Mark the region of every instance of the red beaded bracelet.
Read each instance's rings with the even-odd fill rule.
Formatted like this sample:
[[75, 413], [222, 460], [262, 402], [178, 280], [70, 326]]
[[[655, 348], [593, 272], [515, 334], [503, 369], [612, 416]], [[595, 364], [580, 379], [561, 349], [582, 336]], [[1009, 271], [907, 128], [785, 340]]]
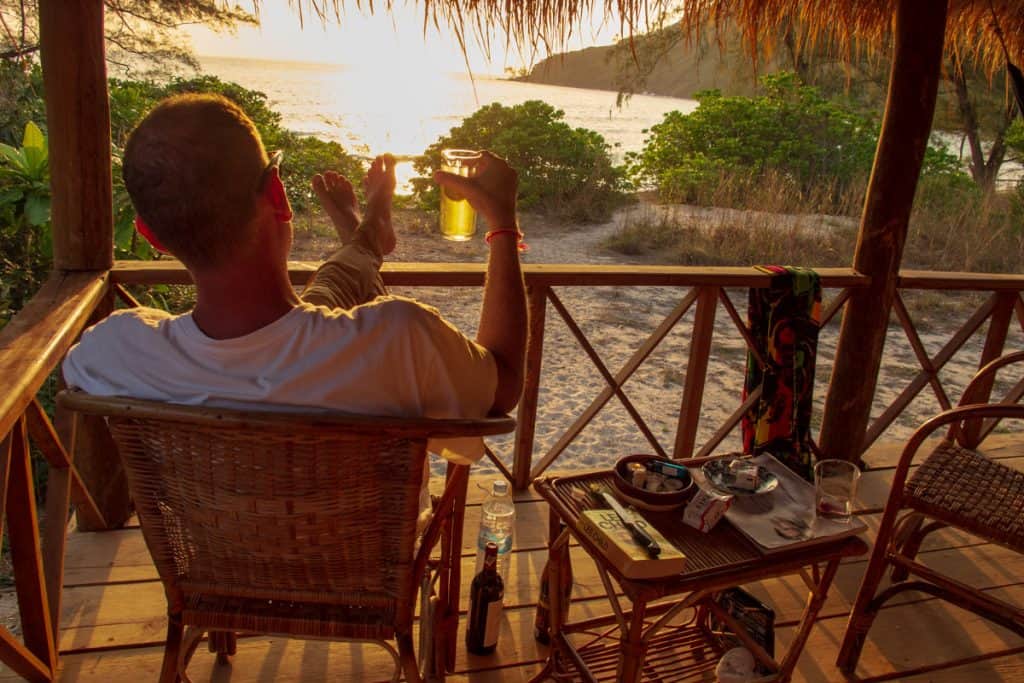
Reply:
[[521, 242], [523, 238], [522, 232], [515, 228], [508, 228], [504, 229], [499, 229], [486, 232], [484, 239], [486, 244], [490, 244], [492, 239], [498, 235], [507, 234], [515, 234], [518, 242]]
[[503, 234], [515, 234], [517, 241], [517, 247], [520, 252], [525, 252], [529, 249], [528, 245], [523, 242], [523, 233], [516, 228], [507, 228], [489, 231], [485, 234], [484, 239], [485, 243], [489, 245], [494, 237]]

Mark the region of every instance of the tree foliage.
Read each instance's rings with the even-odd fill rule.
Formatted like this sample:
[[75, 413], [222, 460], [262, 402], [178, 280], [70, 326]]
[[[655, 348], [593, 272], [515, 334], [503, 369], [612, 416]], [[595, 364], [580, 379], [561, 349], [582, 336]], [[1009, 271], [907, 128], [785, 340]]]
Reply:
[[715, 182], [721, 173], [739, 174], [754, 179], [771, 172], [780, 173], [793, 181], [806, 194], [824, 178], [837, 180], [840, 188], [869, 172], [877, 140], [877, 129], [874, 123], [821, 96], [815, 88], [800, 84], [795, 75], [787, 72], [763, 77], [765, 94], [757, 97], [728, 97], [715, 90], [696, 94], [700, 105], [693, 113], [669, 112], [662, 122], [652, 127], [642, 152], [631, 156], [632, 169], [639, 182], [656, 186], [664, 198], [676, 201], [693, 201], [705, 184]]
[[0, 143], [0, 325], [33, 294], [49, 268], [51, 248], [49, 166], [47, 140], [38, 126], [31, 122], [25, 126], [22, 142], [18, 147]]
[[604, 220], [623, 199], [627, 184], [623, 168], [614, 164], [610, 154], [611, 148], [599, 133], [585, 128], [573, 128], [563, 121], [564, 112], [542, 101], [532, 100], [519, 105], [507, 106], [495, 103], [482, 107], [431, 145], [413, 165], [422, 177], [413, 183], [422, 206], [437, 207], [437, 189], [429, 178], [440, 167], [442, 150], [446, 148], [488, 149], [507, 159], [519, 174], [519, 203], [522, 208], [535, 208], [561, 217], [585, 220]]
[[[661, 122], [651, 128], [642, 152], [629, 155], [632, 173], [640, 184], [655, 186], [663, 198], [670, 201], [700, 201], [724, 176], [754, 184], [769, 176], [783, 179], [803, 197], [820, 196], [825, 186], [836, 204], [848, 189], [863, 183], [870, 171], [878, 138], [877, 122], [821, 95], [816, 88], [803, 85], [792, 72], [783, 72], [763, 77], [764, 94], [754, 97], [728, 97], [715, 90], [698, 93], [699, 106], [693, 113], [669, 112]], [[959, 174], [958, 160], [938, 149], [929, 149], [925, 162], [925, 174]]]
[[[105, 12], [105, 36], [110, 58], [123, 61], [135, 56], [144, 58], [141, 64], [149, 67], [178, 64], [196, 67], [195, 57], [181, 39], [178, 29], [188, 24], [201, 24], [216, 30], [231, 30], [241, 23], [256, 24], [256, 18], [236, 4], [225, 3], [218, 0], [104, 0]], [[39, 51], [37, 2], [30, 0], [0, 0], [0, 17], [3, 21], [3, 30], [0, 34], [0, 59], [19, 60], [30, 58]]]

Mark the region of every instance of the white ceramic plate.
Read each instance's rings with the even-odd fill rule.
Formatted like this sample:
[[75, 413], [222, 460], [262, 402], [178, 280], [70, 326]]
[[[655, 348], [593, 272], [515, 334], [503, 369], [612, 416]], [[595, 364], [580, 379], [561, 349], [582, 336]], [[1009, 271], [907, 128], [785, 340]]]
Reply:
[[774, 490], [778, 487], [779, 481], [776, 475], [763, 466], [758, 465], [758, 472], [759, 484], [757, 489], [752, 491], [733, 487], [735, 478], [729, 467], [730, 460], [724, 458], [705, 463], [702, 467], [702, 471], [708, 483], [720, 491], [737, 496], [749, 496], [763, 494]]

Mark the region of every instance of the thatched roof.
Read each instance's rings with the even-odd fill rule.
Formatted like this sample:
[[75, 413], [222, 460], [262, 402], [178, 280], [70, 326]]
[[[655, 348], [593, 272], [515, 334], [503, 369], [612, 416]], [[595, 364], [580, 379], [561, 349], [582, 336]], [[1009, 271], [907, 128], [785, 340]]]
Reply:
[[[857, 48], [883, 44], [889, 38], [896, 3], [891, 0], [653, 0], [413, 0], [423, 10], [424, 24], [450, 25], [461, 39], [469, 33], [486, 43], [489, 27], [499, 27], [519, 46], [545, 45], [553, 50], [563, 47], [579, 27], [580, 20], [595, 16], [617, 16], [624, 36], [645, 32], [667, 10], [684, 6], [684, 27], [694, 30], [732, 18], [741, 27], [753, 49], [786, 26], [795, 25], [807, 42], [824, 42], [841, 54], [850, 54]], [[1004, 42], [1014, 62], [1024, 62], [1024, 0], [950, 0], [947, 45], [953, 52], [979, 61], [993, 73], [1005, 66]], [[304, 18], [317, 17], [327, 20], [339, 20], [345, 7], [374, 11], [389, 10], [396, 0], [287, 0]], [[257, 8], [267, 0], [252, 0]], [[937, 3], [943, 0], [923, 0]]]

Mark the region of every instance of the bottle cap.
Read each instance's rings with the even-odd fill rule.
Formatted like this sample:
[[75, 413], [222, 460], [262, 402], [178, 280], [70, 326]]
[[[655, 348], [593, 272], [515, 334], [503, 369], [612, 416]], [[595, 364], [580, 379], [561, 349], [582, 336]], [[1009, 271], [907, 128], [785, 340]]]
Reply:
[[507, 494], [509, 490], [509, 485], [507, 480], [503, 479], [497, 479], [492, 482], [492, 494], [498, 496], [503, 496]]

